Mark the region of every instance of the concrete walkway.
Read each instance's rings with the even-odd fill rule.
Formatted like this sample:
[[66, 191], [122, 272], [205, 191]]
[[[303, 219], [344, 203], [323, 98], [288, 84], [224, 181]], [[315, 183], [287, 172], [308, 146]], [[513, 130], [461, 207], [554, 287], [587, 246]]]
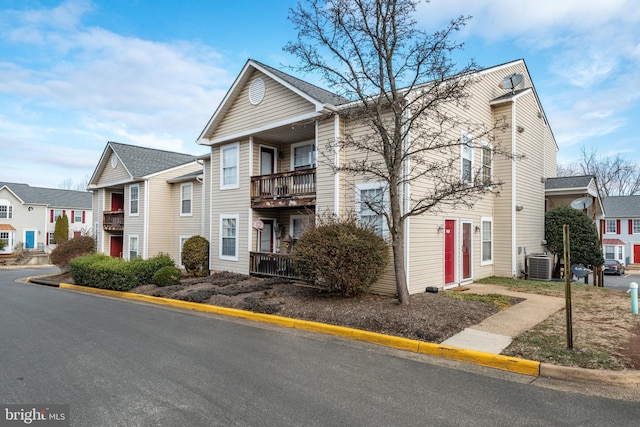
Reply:
[[503, 350], [511, 343], [514, 337], [532, 328], [546, 319], [553, 314], [565, 307], [565, 302], [564, 298], [510, 291], [501, 286], [478, 284], [471, 284], [466, 292], [480, 294], [501, 294], [525, 299], [523, 301], [486, 319], [479, 324], [468, 328], [441, 343], [442, 344], [495, 354], [499, 354]]

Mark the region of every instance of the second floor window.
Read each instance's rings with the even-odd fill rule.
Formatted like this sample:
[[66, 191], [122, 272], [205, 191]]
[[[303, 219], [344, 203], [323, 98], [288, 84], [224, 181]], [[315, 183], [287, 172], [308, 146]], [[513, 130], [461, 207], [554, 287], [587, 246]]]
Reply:
[[464, 182], [471, 183], [473, 182], [473, 137], [469, 134], [463, 134], [462, 138], [461, 153], [461, 178]]
[[181, 184], [181, 212], [180, 210], [181, 215], [192, 215], [192, 192], [193, 186], [191, 183]]
[[137, 185], [132, 185], [130, 188], [130, 199], [129, 201], [130, 205], [130, 209], [129, 211], [130, 215], [138, 215], [139, 213], [139, 185], [135, 184]]
[[73, 222], [76, 223], [82, 223], [83, 221], [83, 211], [79, 210], [75, 210], [73, 213]]
[[640, 234], [640, 219], [633, 219], [632, 228], [633, 234]]
[[221, 148], [221, 189], [234, 188], [238, 188], [239, 184], [239, 143], [234, 143]]
[[13, 206], [9, 205], [0, 204], [0, 218], [5, 219], [11, 219], [12, 217], [12, 207]]
[[483, 143], [482, 150], [482, 168], [481, 173], [482, 181], [484, 185], [490, 185], [492, 181], [492, 158], [493, 154], [491, 145], [487, 143]]
[[617, 232], [617, 221], [615, 220], [606, 220], [606, 228], [605, 233], [608, 234], [616, 234]]
[[315, 155], [316, 157], [315, 147], [313, 143], [302, 143], [293, 146], [293, 151], [292, 155], [293, 167], [294, 170], [298, 170], [314, 168], [316, 162]]

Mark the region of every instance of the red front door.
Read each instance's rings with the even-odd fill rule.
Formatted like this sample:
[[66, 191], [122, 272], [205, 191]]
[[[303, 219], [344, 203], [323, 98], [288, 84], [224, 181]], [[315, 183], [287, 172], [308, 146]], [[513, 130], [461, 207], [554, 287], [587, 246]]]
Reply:
[[110, 241], [110, 256], [112, 257], [121, 258], [122, 256], [123, 244], [123, 240], [122, 236], [111, 236]]
[[121, 193], [112, 193], [111, 196], [111, 211], [116, 211], [124, 209], [124, 195]]
[[455, 281], [455, 220], [445, 220], [445, 237], [444, 235], [445, 242], [445, 251], [444, 249], [445, 263], [444, 267], [445, 273], [445, 284], [452, 283]]
[[633, 263], [640, 263], [640, 245], [634, 245], [633, 248], [634, 258]]

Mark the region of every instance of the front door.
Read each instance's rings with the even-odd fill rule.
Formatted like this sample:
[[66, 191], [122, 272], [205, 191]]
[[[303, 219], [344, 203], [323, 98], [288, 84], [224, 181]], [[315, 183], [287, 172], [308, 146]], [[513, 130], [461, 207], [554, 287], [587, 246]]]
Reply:
[[445, 223], [444, 235], [445, 245], [444, 256], [445, 284], [453, 283], [455, 280], [455, 220], [446, 220]]
[[633, 246], [633, 250], [634, 258], [633, 263], [640, 263], [640, 245], [637, 245], [637, 244]]
[[25, 239], [25, 249], [34, 249], [35, 247], [35, 231], [31, 230], [27, 231], [26, 230]]
[[112, 193], [111, 196], [111, 211], [116, 211], [125, 209], [124, 208], [124, 197], [123, 193]]
[[110, 239], [110, 255], [111, 257], [120, 258], [122, 257], [123, 245], [123, 240], [122, 236], [111, 236]]
[[259, 252], [266, 253], [270, 253], [274, 252], [273, 230], [274, 224], [274, 220], [270, 220], [262, 219], [264, 227], [260, 232], [260, 241]]
[[462, 225], [462, 240], [461, 244], [462, 254], [462, 279], [470, 279], [471, 277], [471, 223], [465, 221]]

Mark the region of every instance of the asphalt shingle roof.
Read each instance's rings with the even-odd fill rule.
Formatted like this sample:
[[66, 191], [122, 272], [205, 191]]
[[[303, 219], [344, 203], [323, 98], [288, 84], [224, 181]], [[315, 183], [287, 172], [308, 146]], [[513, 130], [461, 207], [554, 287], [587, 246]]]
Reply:
[[548, 190], [559, 189], [582, 188], [587, 188], [591, 182], [595, 178], [591, 175], [584, 175], [582, 176], [571, 176], [563, 177], [547, 178], [545, 181], [545, 189]]
[[348, 99], [295, 77], [255, 60], [253, 61], [296, 88], [313, 98], [326, 104], [337, 105], [348, 103]]
[[0, 188], [5, 186], [9, 189], [26, 204], [41, 205], [45, 205], [55, 207], [78, 208], [92, 210], [92, 193], [88, 192], [72, 190], [56, 189], [37, 187], [32, 187], [27, 184], [16, 183], [0, 182]]
[[640, 217], [640, 195], [636, 195], [632, 196], [612, 196], [604, 198], [603, 203], [607, 218], [617, 218]]
[[136, 146], [114, 142], [107, 143], [117, 155], [131, 175], [135, 178], [147, 176], [159, 172], [196, 161], [197, 157], [192, 155]]

